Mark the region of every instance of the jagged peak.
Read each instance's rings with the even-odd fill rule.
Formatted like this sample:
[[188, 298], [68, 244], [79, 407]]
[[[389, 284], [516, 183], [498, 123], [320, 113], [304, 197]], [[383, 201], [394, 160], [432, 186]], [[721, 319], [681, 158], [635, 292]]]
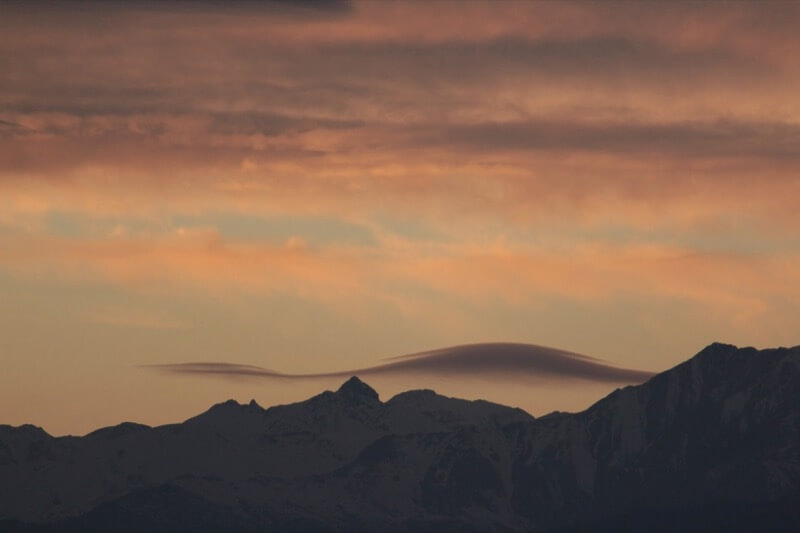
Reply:
[[711, 352], [726, 352], [738, 350], [739, 348], [738, 346], [731, 344], [720, 342], [715, 341], [710, 344], [703, 349], [700, 353]]
[[380, 401], [378, 393], [371, 387], [362, 381], [357, 376], [353, 376], [340, 386], [336, 393], [338, 396], [343, 397], [349, 400], [358, 401]]
[[721, 357], [725, 358], [747, 348], [740, 348], [735, 345], [719, 342], [713, 342], [702, 349], [686, 362], [687, 364], [708, 362], [717, 360]]
[[213, 405], [207, 412], [231, 412], [240, 410], [251, 411], [263, 411], [263, 409], [253, 398], [248, 404], [240, 403], [234, 399], [230, 399]]
[[210, 409], [228, 408], [233, 408], [242, 406], [234, 399], [228, 399], [228, 400], [214, 404]]
[[0, 431], [5, 432], [14, 432], [28, 435], [29, 436], [42, 436], [51, 437], [43, 428], [32, 424], [24, 424], [17, 426], [13, 426], [4, 424], [0, 424]]

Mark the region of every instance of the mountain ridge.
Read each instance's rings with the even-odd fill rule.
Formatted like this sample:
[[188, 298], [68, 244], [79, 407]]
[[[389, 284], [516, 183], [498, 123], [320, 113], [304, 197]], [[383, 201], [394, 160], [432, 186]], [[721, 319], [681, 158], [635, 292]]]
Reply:
[[[714, 342], [688, 360], [640, 384], [619, 388], [584, 411], [533, 417], [523, 411], [485, 401], [448, 398], [429, 390], [406, 391], [382, 403], [377, 392], [354, 375], [336, 391], [326, 391], [303, 402], [263, 408], [256, 403], [222, 402], [180, 424], [152, 427], [130, 423], [100, 429], [81, 437], [52, 437], [36, 426], [0, 426], [0, 491], [0, 525], [46, 531], [101, 530], [117, 517], [127, 517], [142, 530], [202, 530], [203, 525], [224, 524], [228, 530], [432, 530], [497, 531], [566, 530], [580, 527], [654, 529], [668, 523], [692, 530], [692, 524], [715, 524], [726, 529], [751, 530], [757, 517], [777, 531], [781, 522], [763, 520], [766, 508], [796, 526], [791, 510], [800, 496], [800, 347], [759, 350]], [[209, 510], [200, 525], [192, 516], [199, 506]]]

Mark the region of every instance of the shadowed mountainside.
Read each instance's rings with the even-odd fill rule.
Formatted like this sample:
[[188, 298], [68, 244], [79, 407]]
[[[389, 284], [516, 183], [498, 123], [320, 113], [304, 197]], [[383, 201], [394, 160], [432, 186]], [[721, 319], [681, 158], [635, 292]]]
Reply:
[[800, 522], [800, 347], [760, 350], [714, 343], [686, 362], [639, 385], [619, 389], [580, 414], [555, 413], [536, 419], [522, 411], [487, 402], [450, 399], [425, 390], [404, 392], [383, 403], [373, 389], [354, 377], [335, 392], [325, 392], [304, 402], [265, 409], [252, 403], [224, 402], [183, 423], [152, 428], [130, 423], [101, 429], [83, 437], [52, 437], [34, 426], [0, 427], [0, 529], [11, 531], [299, 531], [410, 530], [451, 531], [602, 530], [794, 530]]

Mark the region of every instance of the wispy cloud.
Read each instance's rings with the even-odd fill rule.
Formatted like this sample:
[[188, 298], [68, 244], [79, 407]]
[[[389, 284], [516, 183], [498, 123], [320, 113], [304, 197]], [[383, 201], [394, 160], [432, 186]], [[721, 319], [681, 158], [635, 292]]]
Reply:
[[144, 365], [149, 368], [162, 372], [183, 375], [207, 375], [221, 377], [258, 377], [272, 379], [303, 379], [345, 377], [352, 375], [369, 376], [405, 376], [410, 375], [476, 377], [522, 381], [542, 379], [551, 380], [577, 379], [598, 382], [621, 383], [638, 383], [649, 379], [654, 373], [640, 370], [615, 367], [597, 359], [561, 350], [531, 344], [509, 343], [483, 343], [458, 346], [392, 358], [381, 364], [363, 368], [323, 373], [287, 374], [257, 366], [217, 362], [191, 362], [187, 363]]
[[[196, 360], [234, 352], [251, 363], [264, 346], [272, 346], [282, 368], [348, 368], [391, 345], [401, 352], [486, 339], [540, 341], [625, 360], [624, 366], [665, 367], [713, 337], [744, 344], [797, 343], [794, 317], [800, 315], [800, 51], [798, 2], [453, 2], [148, 0], [3, 2], [0, 20], [0, 283], [20, 296], [0, 299], [0, 346], [30, 372], [23, 387], [41, 386], [46, 398], [66, 382], [61, 375], [42, 381], [35, 356], [72, 368], [67, 352], [107, 359], [107, 341], [126, 346], [135, 362], [140, 338], [155, 361], [174, 362], [174, 353], [197, 353]], [[464, 353], [387, 361], [353, 372], [468, 372], [528, 376], [626, 376], [576, 358], [521, 357], [499, 348], [491, 365]], [[14, 405], [19, 372], [0, 378], [0, 405]], [[76, 318], [71, 313], [126, 304], [142, 308]], [[107, 325], [96, 340], [81, 335], [87, 320]], [[259, 374], [270, 370], [222, 366], [195, 369]], [[191, 307], [192, 336], [174, 330]], [[52, 314], [26, 311], [33, 302], [48, 302]], [[89, 387], [104, 381], [75, 364]], [[156, 309], [173, 310], [176, 318], [151, 312]]]
[[659, 244], [574, 243], [569, 248], [496, 242], [484, 243], [420, 243], [388, 239], [374, 245], [307, 245], [300, 235], [282, 243], [256, 243], [225, 239], [216, 230], [199, 228], [156, 237], [81, 240], [72, 238], [47, 238], [24, 235], [1, 237], [0, 266], [24, 276], [45, 276], [56, 273], [63, 278], [79, 280], [103, 279], [133, 288], [154, 282], [214, 292], [235, 290], [265, 294], [285, 292], [334, 306], [347, 313], [356, 302], [396, 302], [410, 287], [478, 304], [493, 301], [504, 301], [523, 306], [544, 294], [577, 302], [604, 301], [627, 294], [644, 299], [684, 299], [723, 315], [736, 324], [770, 310], [772, 300], [800, 296], [800, 255], [792, 251], [768, 254], [718, 251]]
[[86, 314], [86, 319], [93, 323], [121, 327], [151, 329], [180, 330], [189, 329], [193, 326], [191, 322], [174, 317], [162, 311], [154, 310], [150, 311], [139, 309], [110, 308], [99, 311]]

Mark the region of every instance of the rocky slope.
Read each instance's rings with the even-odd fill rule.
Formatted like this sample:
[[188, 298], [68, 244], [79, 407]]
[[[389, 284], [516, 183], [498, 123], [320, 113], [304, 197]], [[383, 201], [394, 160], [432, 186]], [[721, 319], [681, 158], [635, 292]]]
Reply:
[[800, 483], [800, 347], [759, 351], [714, 343], [686, 362], [639, 385], [618, 390], [580, 414], [552, 414], [535, 420], [520, 410], [480, 401], [472, 402], [442, 397], [431, 391], [409, 391], [382, 403], [374, 390], [354, 377], [335, 392], [326, 392], [300, 403], [263, 409], [253, 402], [245, 406], [229, 400], [184, 423], [153, 428], [129, 423], [99, 430], [84, 437], [53, 438], [34, 426], [0, 426], [0, 531], [116, 531], [411, 530], [503, 531], [593, 529], [622, 530], [794, 529], [799, 525]]

